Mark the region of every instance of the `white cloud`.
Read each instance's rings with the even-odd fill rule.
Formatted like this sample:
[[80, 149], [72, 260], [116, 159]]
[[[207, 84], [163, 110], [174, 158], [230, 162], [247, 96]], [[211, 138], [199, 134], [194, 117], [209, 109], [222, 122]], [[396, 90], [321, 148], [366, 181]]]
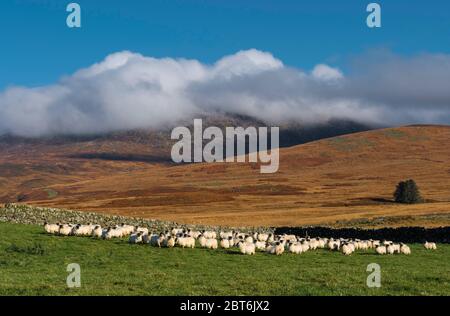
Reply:
[[333, 68], [327, 65], [323, 64], [316, 65], [312, 72], [312, 76], [317, 79], [322, 80], [329, 81], [342, 79], [343, 78], [343, 74], [342, 73], [339, 69]]
[[366, 123], [393, 125], [411, 123], [450, 123], [450, 55], [423, 55], [407, 58], [390, 55], [382, 58], [362, 57], [362, 61], [350, 74], [344, 75], [340, 70], [324, 64], [317, 65], [310, 73], [288, 67], [269, 53], [252, 49], [224, 57], [211, 66], [195, 60], [165, 58], [157, 59], [126, 51], [112, 54], [100, 62], [63, 79], [52, 85], [37, 88], [13, 87], [0, 93], [0, 134], [7, 133], [24, 136], [38, 136], [52, 134], [98, 133], [117, 130], [152, 127], [157, 128], [173, 124], [180, 120], [193, 118], [197, 115], [215, 111], [219, 111], [250, 115], [269, 122], [296, 121], [306, 123], [324, 122], [331, 119], [348, 119]]

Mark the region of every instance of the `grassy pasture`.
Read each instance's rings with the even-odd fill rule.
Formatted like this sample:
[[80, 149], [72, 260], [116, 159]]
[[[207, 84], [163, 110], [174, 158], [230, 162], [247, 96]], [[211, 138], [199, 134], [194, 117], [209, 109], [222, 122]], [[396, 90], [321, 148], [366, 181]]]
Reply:
[[[438, 250], [434, 252], [427, 251], [420, 245], [412, 245], [412, 256], [378, 256], [371, 252], [358, 252], [350, 257], [324, 250], [310, 252], [300, 255], [286, 254], [280, 257], [259, 253], [254, 256], [242, 256], [236, 250], [174, 249], [159, 249], [141, 245], [130, 245], [124, 240], [105, 241], [88, 238], [51, 236], [44, 233], [42, 227], [0, 223], [0, 295], [450, 295], [450, 245], [438, 245]], [[66, 285], [66, 268], [69, 263], [78, 263], [81, 267], [81, 288], [69, 289]], [[369, 274], [366, 270], [369, 263], [378, 263], [381, 267], [381, 288], [367, 288], [366, 279]]]

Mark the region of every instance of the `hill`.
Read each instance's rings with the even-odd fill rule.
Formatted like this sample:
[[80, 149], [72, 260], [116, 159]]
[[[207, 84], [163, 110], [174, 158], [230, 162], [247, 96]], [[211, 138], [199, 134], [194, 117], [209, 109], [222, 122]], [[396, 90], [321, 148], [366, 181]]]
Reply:
[[[370, 223], [374, 217], [378, 226], [418, 224], [428, 226], [448, 225], [450, 221], [450, 149], [447, 145], [450, 138], [450, 126], [410, 126], [369, 131], [325, 139], [280, 150], [280, 170], [277, 174], [262, 175], [257, 164], [208, 164], [174, 165], [150, 157], [164, 157], [155, 146], [146, 147], [136, 142], [118, 140], [103, 142], [89, 140], [75, 143], [65, 142], [57, 146], [30, 143], [1, 147], [0, 174], [0, 202], [19, 201], [36, 205], [69, 208], [190, 223], [229, 225], [233, 226], [252, 225], [290, 226], [316, 224]], [[392, 194], [397, 182], [409, 178], [416, 180], [428, 203], [413, 205], [399, 205], [392, 202]], [[122, 159], [105, 156], [83, 156], [79, 153], [110, 153], [113, 148], [130, 155]]]

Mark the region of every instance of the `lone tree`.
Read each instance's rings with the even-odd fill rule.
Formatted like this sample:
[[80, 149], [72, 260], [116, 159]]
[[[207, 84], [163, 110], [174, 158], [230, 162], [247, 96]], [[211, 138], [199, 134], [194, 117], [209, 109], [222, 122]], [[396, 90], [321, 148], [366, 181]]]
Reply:
[[418, 187], [414, 180], [410, 179], [410, 180], [400, 182], [397, 186], [395, 193], [394, 191], [394, 195], [395, 201], [398, 203], [413, 204], [424, 202], [420, 194], [419, 188]]

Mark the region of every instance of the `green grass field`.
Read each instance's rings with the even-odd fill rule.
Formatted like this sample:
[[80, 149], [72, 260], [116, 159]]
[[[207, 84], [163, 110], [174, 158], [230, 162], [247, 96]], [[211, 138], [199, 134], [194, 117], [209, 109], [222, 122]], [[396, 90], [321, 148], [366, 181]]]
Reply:
[[[125, 240], [105, 241], [88, 238], [51, 236], [44, 234], [42, 227], [0, 223], [0, 295], [450, 295], [450, 245], [439, 245], [436, 252], [427, 251], [420, 245], [412, 245], [413, 255], [378, 256], [371, 252], [358, 252], [349, 257], [326, 250], [320, 250], [298, 255], [286, 254], [280, 257], [259, 253], [254, 256], [243, 256], [235, 251], [195, 249], [159, 249], [144, 245], [129, 245]], [[69, 289], [66, 285], [68, 263], [78, 263], [81, 267], [81, 288]], [[378, 263], [381, 267], [381, 288], [367, 288], [366, 279], [369, 274], [366, 270], [369, 263]]]

